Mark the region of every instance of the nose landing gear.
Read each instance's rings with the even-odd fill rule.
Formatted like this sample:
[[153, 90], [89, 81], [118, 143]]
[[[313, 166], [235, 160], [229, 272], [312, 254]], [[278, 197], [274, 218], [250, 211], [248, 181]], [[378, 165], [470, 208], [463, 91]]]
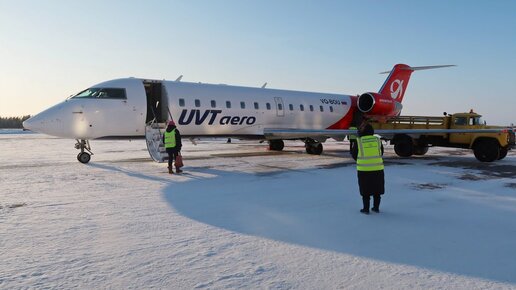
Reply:
[[[89, 162], [93, 154], [88, 140], [80, 140], [76, 139], [77, 143], [75, 144], [75, 148], [82, 151], [77, 155], [77, 160], [82, 163], [85, 164]], [[89, 152], [84, 152], [87, 151]]]

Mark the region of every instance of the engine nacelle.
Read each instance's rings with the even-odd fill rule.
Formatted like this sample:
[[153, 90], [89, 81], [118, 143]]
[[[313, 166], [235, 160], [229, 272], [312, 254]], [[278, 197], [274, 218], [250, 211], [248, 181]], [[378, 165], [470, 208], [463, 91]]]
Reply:
[[358, 109], [365, 114], [371, 116], [397, 116], [401, 112], [402, 108], [402, 104], [398, 102], [387, 96], [381, 94], [368, 92], [363, 94], [358, 97], [357, 104]]

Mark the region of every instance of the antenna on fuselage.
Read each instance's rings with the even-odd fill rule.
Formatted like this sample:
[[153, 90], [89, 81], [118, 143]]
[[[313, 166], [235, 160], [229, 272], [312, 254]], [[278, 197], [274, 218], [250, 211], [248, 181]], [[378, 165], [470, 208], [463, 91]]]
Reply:
[[178, 82], [180, 82], [183, 76], [184, 75], [180, 75], [175, 81]]
[[267, 82], [265, 82], [261, 87], [261, 88], [265, 88], [267, 84]]

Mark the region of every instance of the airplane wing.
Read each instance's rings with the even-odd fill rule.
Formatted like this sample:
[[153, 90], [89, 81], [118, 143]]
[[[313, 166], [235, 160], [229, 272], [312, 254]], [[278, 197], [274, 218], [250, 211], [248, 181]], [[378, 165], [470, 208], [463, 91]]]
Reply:
[[[357, 130], [334, 130], [324, 129], [320, 130], [314, 129], [296, 129], [266, 128], [264, 131], [264, 135], [268, 140], [277, 139], [300, 139], [311, 138], [317, 140], [332, 138], [338, 140], [342, 140], [347, 135], [354, 134], [358, 134]], [[385, 136], [397, 134], [418, 135], [440, 134], [449, 133], [495, 133], [513, 131], [509, 128], [494, 128], [492, 129], [399, 129], [379, 130], [375, 130], [375, 134]]]

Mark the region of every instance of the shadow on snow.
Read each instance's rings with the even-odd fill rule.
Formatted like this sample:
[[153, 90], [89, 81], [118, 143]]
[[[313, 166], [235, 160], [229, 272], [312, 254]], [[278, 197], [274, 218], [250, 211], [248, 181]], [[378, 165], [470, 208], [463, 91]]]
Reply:
[[459, 274], [512, 283], [516, 282], [516, 249], [514, 245], [516, 218], [514, 207], [502, 208], [481, 202], [482, 198], [468, 199], [468, 193], [453, 188], [436, 191], [421, 191], [405, 185], [406, 179], [415, 169], [411, 166], [398, 166], [393, 177], [386, 171], [386, 194], [382, 202], [382, 213], [365, 216], [358, 212], [362, 202], [357, 191], [355, 168], [350, 167], [301, 171], [270, 175], [235, 173], [203, 168], [188, 168], [189, 171], [212, 175], [216, 177], [169, 184], [164, 191], [164, 196], [170, 205], [186, 217], [227, 230], [289, 243], [395, 263], [410, 265]]

